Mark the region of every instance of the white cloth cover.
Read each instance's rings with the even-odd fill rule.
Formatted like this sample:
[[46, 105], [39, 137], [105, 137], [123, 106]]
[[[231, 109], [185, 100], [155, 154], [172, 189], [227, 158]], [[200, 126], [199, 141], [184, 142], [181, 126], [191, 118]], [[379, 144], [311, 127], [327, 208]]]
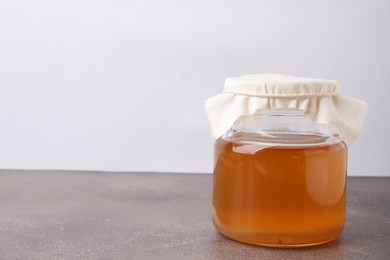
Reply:
[[313, 121], [330, 125], [336, 133], [340, 135], [347, 145], [351, 145], [357, 138], [362, 130], [363, 124], [367, 109], [367, 104], [362, 101], [346, 97], [339, 96], [339, 86], [336, 81], [305, 78], [292, 76], [269, 74], [262, 74], [258, 75], [247, 75], [236, 78], [227, 78], [225, 82], [223, 93], [210, 98], [205, 101], [205, 108], [211, 127], [212, 134], [214, 138], [218, 138], [227, 132], [241, 115], [251, 115], [259, 109], [296, 109], [303, 110]]

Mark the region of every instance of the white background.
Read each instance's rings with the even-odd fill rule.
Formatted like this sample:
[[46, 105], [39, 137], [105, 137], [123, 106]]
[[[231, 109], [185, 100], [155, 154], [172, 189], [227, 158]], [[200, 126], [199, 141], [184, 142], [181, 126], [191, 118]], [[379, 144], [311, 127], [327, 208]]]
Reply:
[[0, 168], [35, 169], [60, 169], [138, 171], [212, 172], [213, 144], [203, 106], [204, 99], [222, 92], [224, 78], [256, 73], [277, 73], [316, 78], [334, 79], [340, 82], [342, 94], [367, 101], [370, 107], [364, 130], [360, 138], [349, 150], [349, 175], [390, 175], [390, 115], [390, 1], [301, 1], [183, 1], [65, 0], [6, 1], [0, 0]]

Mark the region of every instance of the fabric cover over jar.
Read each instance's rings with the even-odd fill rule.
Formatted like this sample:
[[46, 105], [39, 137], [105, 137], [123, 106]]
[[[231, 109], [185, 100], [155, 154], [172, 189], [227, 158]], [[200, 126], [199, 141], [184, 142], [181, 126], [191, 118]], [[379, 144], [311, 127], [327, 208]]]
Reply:
[[225, 82], [223, 93], [210, 98], [205, 101], [205, 108], [211, 126], [211, 130], [214, 138], [218, 138], [227, 132], [240, 117], [252, 115], [259, 109], [294, 109], [301, 110], [315, 122], [327, 124], [332, 127], [335, 133], [339, 134], [347, 145], [351, 145], [357, 138], [362, 130], [363, 124], [367, 109], [367, 104], [362, 101], [339, 95], [339, 85], [336, 81], [330, 80], [314, 79], [291, 76], [272, 74], [260, 74], [258, 75], [247, 75], [235, 78], [227, 78]]

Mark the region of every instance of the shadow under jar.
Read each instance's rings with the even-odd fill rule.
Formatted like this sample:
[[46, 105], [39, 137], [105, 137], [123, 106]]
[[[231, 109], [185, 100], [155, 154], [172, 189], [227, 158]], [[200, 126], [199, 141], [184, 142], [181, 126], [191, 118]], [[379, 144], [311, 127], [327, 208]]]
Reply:
[[347, 147], [340, 137], [326, 125], [315, 123], [305, 117], [303, 111], [293, 110], [262, 110], [251, 116], [240, 120], [223, 136], [215, 141], [215, 155], [213, 189], [213, 222], [218, 231], [229, 238], [251, 244], [276, 247], [296, 247], [322, 244], [336, 239], [343, 230], [345, 221], [347, 156]]

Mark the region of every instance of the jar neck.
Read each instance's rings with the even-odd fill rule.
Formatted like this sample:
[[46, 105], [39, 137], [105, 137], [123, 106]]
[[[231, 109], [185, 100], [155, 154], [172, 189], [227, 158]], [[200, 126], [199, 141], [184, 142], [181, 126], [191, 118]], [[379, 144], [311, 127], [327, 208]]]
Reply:
[[314, 145], [326, 143], [333, 143], [341, 141], [341, 138], [333, 132], [331, 128], [326, 124], [322, 124], [314, 122], [300, 110], [295, 110], [286, 109], [282, 110], [258, 110], [253, 115], [240, 117], [231, 128], [222, 138], [234, 141], [245, 142], [267, 143], [293, 145], [301, 144], [304, 145]]

